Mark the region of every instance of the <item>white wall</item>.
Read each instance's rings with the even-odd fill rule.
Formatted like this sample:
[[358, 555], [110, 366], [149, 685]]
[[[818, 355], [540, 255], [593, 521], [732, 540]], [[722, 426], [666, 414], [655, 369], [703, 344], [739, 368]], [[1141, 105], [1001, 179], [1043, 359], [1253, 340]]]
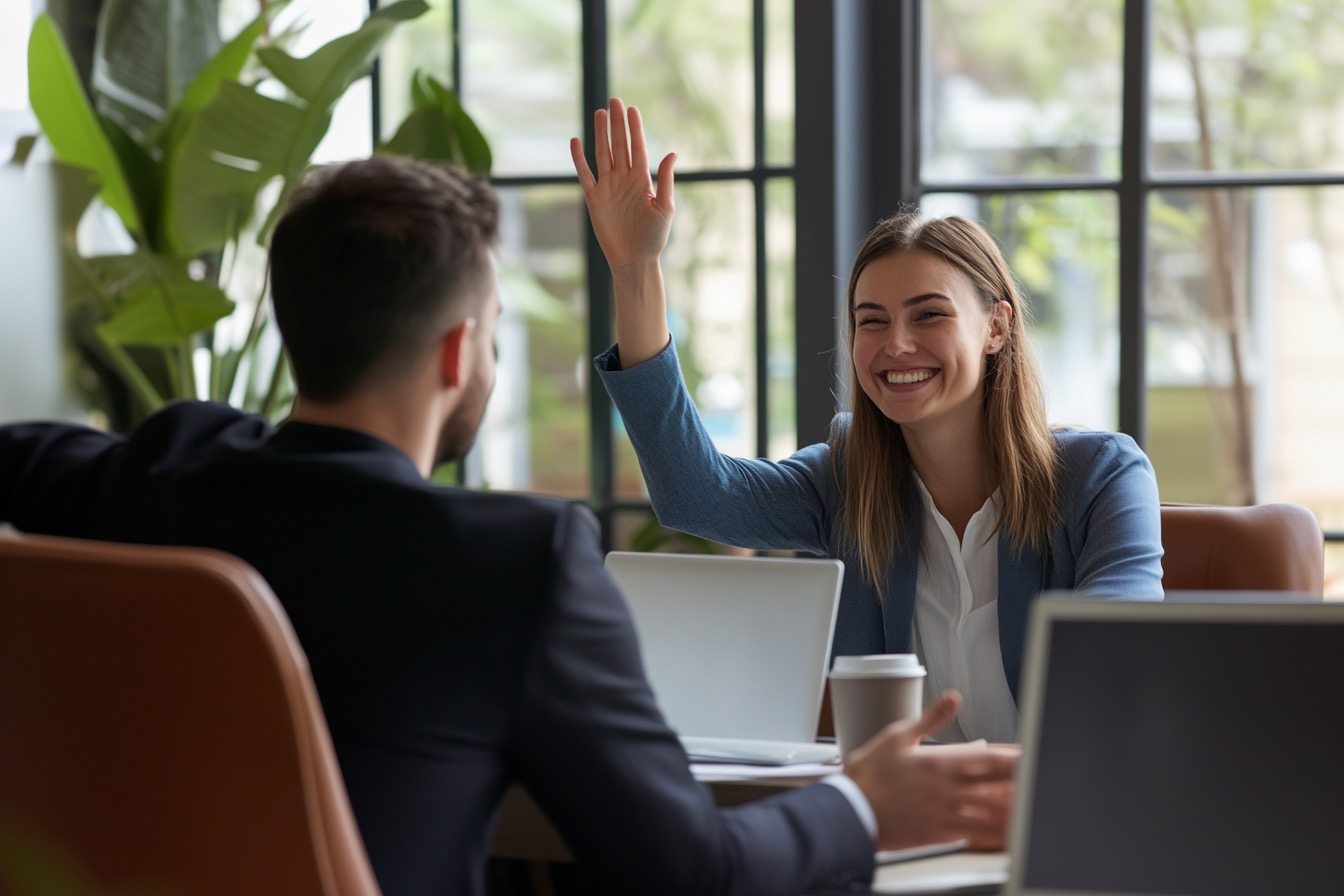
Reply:
[[51, 193], [55, 188], [46, 164], [31, 164], [22, 168], [0, 164], [0, 275], [0, 421], [73, 415], [72, 403], [62, 375], [62, 361], [58, 258], [59, 238]]

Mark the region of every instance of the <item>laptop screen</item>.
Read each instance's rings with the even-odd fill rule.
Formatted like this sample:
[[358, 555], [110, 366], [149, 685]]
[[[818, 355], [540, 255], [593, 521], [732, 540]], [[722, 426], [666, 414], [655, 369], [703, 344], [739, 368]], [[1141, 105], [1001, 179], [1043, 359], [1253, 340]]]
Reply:
[[624, 594], [634, 620], [649, 681], [670, 726], [683, 736], [734, 738], [799, 742], [814, 741], [843, 572], [840, 560], [610, 552], [605, 566]]
[[1228, 895], [1338, 893], [1344, 885], [1344, 605], [1190, 605], [1044, 600], [1037, 607], [1023, 720], [1023, 758], [1015, 823], [1011, 893]]

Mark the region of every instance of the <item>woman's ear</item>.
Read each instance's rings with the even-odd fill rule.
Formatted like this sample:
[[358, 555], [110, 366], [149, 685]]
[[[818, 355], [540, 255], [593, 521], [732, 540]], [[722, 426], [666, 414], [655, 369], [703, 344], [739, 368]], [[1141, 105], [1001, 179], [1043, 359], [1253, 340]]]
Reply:
[[467, 318], [447, 332], [442, 339], [439, 349], [439, 368], [443, 384], [451, 388], [460, 388], [465, 382], [473, 348], [470, 336], [476, 325], [476, 318]]
[[989, 332], [986, 349], [986, 354], [994, 354], [1001, 350], [1006, 343], [1010, 331], [1013, 314], [1013, 306], [1005, 300], [998, 300], [991, 310]]

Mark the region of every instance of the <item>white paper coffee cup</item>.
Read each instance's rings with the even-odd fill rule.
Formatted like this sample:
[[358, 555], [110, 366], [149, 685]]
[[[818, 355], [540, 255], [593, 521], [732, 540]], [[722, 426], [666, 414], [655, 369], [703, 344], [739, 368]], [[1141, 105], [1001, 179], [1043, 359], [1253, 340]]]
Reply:
[[863, 745], [888, 724], [917, 718], [921, 714], [925, 669], [914, 654], [881, 654], [837, 657], [829, 674], [831, 703], [838, 748], [843, 759], [853, 750]]

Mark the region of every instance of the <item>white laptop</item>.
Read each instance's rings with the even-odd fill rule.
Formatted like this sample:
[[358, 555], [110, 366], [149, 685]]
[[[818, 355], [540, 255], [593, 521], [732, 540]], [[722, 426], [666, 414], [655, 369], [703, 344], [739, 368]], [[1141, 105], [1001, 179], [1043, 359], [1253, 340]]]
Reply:
[[1033, 608], [1022, 697], [1020, 729], [1023, 749], [1010, 834], [1008, 896], [1134, 896], [1243, 896], [1344, 893], [1344, 604], [1283, 602], [1281, 596], [1239, 594], [1149, 603], [1044, 596]]
[[839, 560], [687, 554], [614, 552], [607, 554], [606, 567], [627, 599], [638, 634], [646, 673], [668, 723], [678, 733], [692, 760], [776, 764], [839, 761], [835, 745], [816, 743], [816, 732], [844, 566]]

